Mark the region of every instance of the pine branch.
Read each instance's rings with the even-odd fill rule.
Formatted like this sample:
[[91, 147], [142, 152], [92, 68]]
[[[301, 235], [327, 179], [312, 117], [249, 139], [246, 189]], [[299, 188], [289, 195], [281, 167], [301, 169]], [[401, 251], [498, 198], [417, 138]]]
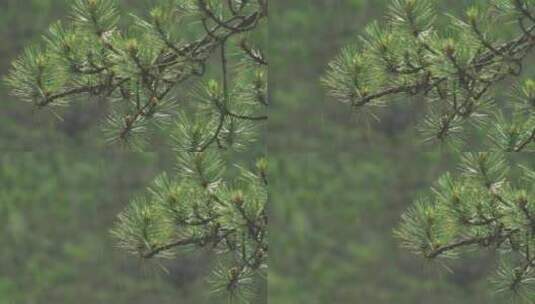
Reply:
[[[465, 18], [461, 19], [451, 16], [452, 32], [444, 35], [431, 1], [425, 0], [393, 0], [385, 26], [371, 23], [362, 39], [359, 48], [346, 48], [339, 57], [332, 61], [323, 82], [333, 97], [345, 103], [350, 103], [354, 109], [372, 108], [383, 105], [398, 96], [410, 97], [414, 95], [422, 96], [426, 102], [427, 115], [421, 125], [426, 140], [436, 140], [441, 141], [462, 139], [465, 124], [471, 123], [479, 128], [494, 126], [489, 132], [493, 148], [505, 151], [529, 151], [534, 148], [531, 139], [518, 139], [516, 134], [533, 130], [535, 121], [529, 118], [534, 108], [521, 114], [513, 102], [506, 103], [503, 109], [494, 109], [493, 94], [501, 81], [510, 77], [517, 77], [521, 75], [526, 57], [532, 54], [535, 44], [535, 19], [533, 3], [517, 0], [509, 0], [472, 7], [467, 9]], [[517, 25], [506, 25], [516, 36], [498, 38], [504, 27], [491, 20], [516, 19]], [[502, 111], [515, 113], [511, 119], [502, 119], [499, 125], [492, 126], [489, 119]], [[518, 125], [518, 118], [525, 121], [521, 131], [509, 127]]]
[[404, 247], [428, 259], [455, 257], [465, 248], [480, 249], [492, 247], [502, 259], [514, 261], [511, 265], [507, 264], [498, 269], [493, 280], [497, 291], [533, 294], [533, 290], [529, 283], [533, 278], [533, 235], [535, 227], [535, 198], [530, 190], [534, 181], [533, 170], [524, 167], [523, 176], [519, 180], [525, 180], [525, 184], [518, 181], [507, 174], [509, 164], [503, 155], [498, 153], [469, 153], [463, 159], [461, 168], [463, 173], [455, 179], [448, 174], [441, 178], [434, 189], [433, 196], [417, 202], [402, 217], [402, 222], [395, 235], [401, 240]]
[[[126, 251], [142, 258], [173, 258], [176, 252], [185, 247], [204, 247], [210, 245], [218, 258], [226, 262], [214, 270], [212, 286], [216, 291], [224, 291], [231, 297], [242, 293], [255, 294], [254, 282], [265, 280], [264, 272], [267, 266], [267, 215], [264, 208], [267, 202], [266, 163], [257, 174], [241, 168], [239, 175], [227, 174], [224, 169], [232, 164], [230, 160], [224, 161], [221, 154], [245, 149], [257, 139], [259, 123], [268, 119], [264, 114], [267, 104], [267, 64], [260, 50], [243, 50], [245, 34], [261, 31], [267, 17], [267, 2], [263, 0], [241, 1], [177, 0], [161, 4], [152, 9], [147, 20], [133, 15], [124, 29], [119, 27], [120, 11], [114, 0], [75, 0], [73, 7], [72, 23], [65, 26], [60, 23], [52, 25], [42, 47], [30, 47], [13, 65], [12, 71], [6, 80], [16, 96], [40, 107], [53, 106], [68, 103], [77, 97], [97, 96], [110, 102], [111, 108], [105, 131], [110, 139], [129, 144], [140, 150], [148, 137], [144, 132], [153, 125], [164, 126], [163, 130], [172, 133], [178, 165], [177, 176], [171, 179], [164, 174], [156, 179], [146, 195], [135, 198], [119, 216], [112, 234]], [[177, 88], [190, 89], [192, 80], [205, 78], [212, 66], [220, 67], [221, 80], [204, 80], [190, 95], [185, 106], [177, 103]], [[228, 57], [229, 48], [243, 48], [239, 58]], [[250, 64], [232, 64], [234, 60]], [[178, 24], [189, 24], [187, 29]]]

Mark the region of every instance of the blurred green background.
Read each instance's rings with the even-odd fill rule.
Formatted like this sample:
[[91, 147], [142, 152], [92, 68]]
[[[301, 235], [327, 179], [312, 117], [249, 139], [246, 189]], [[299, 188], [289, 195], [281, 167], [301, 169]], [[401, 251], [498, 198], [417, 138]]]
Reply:
[[[367, 23], [384, 15], [388, 0], [270, 0], [270, 90], [272, 102], [267, 139], [271, 166], [270, 184], [271, 210], [270, 226], [271, 248], [269, 283], [269, 303], [358, 303], [382, 304], [457, 303], [462, 304], [503, 303], [487, 291], [485, 277], [495, 264], [492, 255], [476, 256], [451, 264], [452, 274], [440, 266], [428, 265], [399, 248], [391, 233], [401, 214], [419, 192], [426, 191], [435, 179], [446, 170], [455, 169], [456, 157], [436, 148], [418, 145], [413, 119], [421, 110], [403, 100], [380, 113], [381, 121], [366, 125], [354, 120], [348, 107], [327, 98], [319, 82], [327, 64], [343, 46], [353, 41]], [[47, 110], [39, 111], [10, 97], [3, 83], [0, 87], [0, 217], [0, 304], [37, 303], [223, 303], [206, 292], [205, 276], [210, 270], [210, 254], [184, 256], [166, 264], [170, 273], [163, 272], [158, 264], [142, 262], [118, 250], [108, 233], [116, 214], [162, 170], [172, 170], [174, 163], [170, 147], [156, 140], [151, 153], [128, 153], [105, 144], [99, 131], [99, 123], [107, 111], [104, 101], [78, 102], [62, 111], [63, 121]], [[39, 37], [50, 22], [66, 16], [69, 0], [1, 0], [0, 8], [0, 75], [5, 75], [11, 62], [24, 47]], [[120, 0], [121, 7], [129, 11], [146, 11], [151, 0]], [[458, 11], [471, 1], [449, 1], [437, 1], [446, 9]]]

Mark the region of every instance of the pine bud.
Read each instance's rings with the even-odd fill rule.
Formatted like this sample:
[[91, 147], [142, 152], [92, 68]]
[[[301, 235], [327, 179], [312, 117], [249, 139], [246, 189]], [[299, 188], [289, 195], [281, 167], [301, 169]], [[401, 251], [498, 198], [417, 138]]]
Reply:
[[130, 39], [126, 41], [125, 47], [126, 49], [129, 53], [134, 55], [137, 54], [138, 50], [138, 43], [136, 39]]
[[454, 55], [456, 50], [455, 47], [455, 41], [452, 39], [447, 39], [444, 43], [443, 49], [445, 54], [449, 57], [453, 56]]
[[237, 278], [239, 274], [239, 270], [238, 267], [233, 267], [229, 270], [228, 275], [230, 280], [235, 281]]
[[410, 12], [414, 10], [416, 5], [416, 0], [406, 0], [405, 7], [406, 11]]
[[453, 205], [458, 205], [462, 202], [461, 201], [460, 195], [458, 191], [454, 190], [452, 193], [451, 197], [451, 201]]
[[99, 1], [95, 0], [88, 0], [87, 3], [89, 8], [91, 9], [95, 9], [97, 6], [97, 2]]
[[255, 83], [258, 84], [262, 85], [265, 81], [265, 72], [263, 70], [259, 69], [257, 69], [255, 73]]
[[242, 192], [240, 191], [238, 191], [234, 193], [231, 199], [231, 200], [234, 204], [238, 206], [242, 206], [244, 202], [244, 197]]
[[480, 12], [478, 8], [474, 6], [471, 6], [466, 12], [467, 17], [469, 22], [472, 24], [476, 24], [477, 21], [480, 15]]
[[525, 81], [524, 85], [524, 89], [527, 93], [528, 92], [532, 94], [535, 94], [535, 80], [531, 79], [529, 79]]
[[101, 36], [102, 40], [106, 43], [110, 43], [111, 39], [111, 36], [112, 38], [114, 31], [112, 30], [108, 30], [110, 31], [106, 31], [101, 34]]
[[220, 95], [220, 87], [218, 82], [214, 80], [209, 80], [207, 86], [207, 90], [210, 97], [214, 99], [218, 99]]
[[265, 173], [267, 170], [268, 162], [266, 158], [260, 158], [256, 163], [256, 167], [260, 173]]
[[163, 8], [159, 7], [155, 7], [155, 8], [151, 10], [150, 14], [152, 18], [153, 18], [156, 23], [160, 23], [164, 17], [164, 12]]
[[435, 214], [432, 210], [428, 209], [426, 210], [425, 210], [424, 214], [427, 220], [427, 224], [431, 225], [431, 226], [435, 224]]
[[509, 127], [508, 132], [509, 130], [509, 136], [514, 139], [520, 134], [520, 130], [518, 126], [514, 124], [513, 124]]
[[521, 208], [524, 208], [528, 203], [528, 199], [525, 192], [520, 192], [522, 193], [519, 193], [516, 199], [516, 201]]
[[44, 54], [40, 54], [36, 56], [35, 61], [36, 66], [40, 69], [43, 69], [46, 65], [47, 59], [45, 55]]
[[167, 201], [170, 206], [174, 206], [178, 204], [179, 200], [179, 195], [177, 191], [173, 191], [169, 192], [167, 197]]
[[263, 249], [259, 249], [256, 254], [256, 258], [260, 260], [261, 258], [262, 260], [265, 256], [265, 251]]
[[524, 95], [527, 99], [527, 101], [531, 106], [535, 107], [535, 81], [531, 79], [529, 79], [525, 81], [525, 82], [522, 89]]
[[351, 63], [353, 67], [354, 75], [358, 75], [360, 74], [362, 70], [363, 60], [362, 56], [360, 54], [356, 54], [352, 59]]

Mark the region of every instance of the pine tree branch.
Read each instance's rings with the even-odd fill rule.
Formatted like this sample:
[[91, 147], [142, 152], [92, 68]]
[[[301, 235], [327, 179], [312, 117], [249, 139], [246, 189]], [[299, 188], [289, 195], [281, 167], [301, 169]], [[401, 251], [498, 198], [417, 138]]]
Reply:
[[196, 239], [192, 238], [193, 239], [188, 239], [180, 240], [155, 248], [148, 252], [143, 254], [142, 255], [143, 258], [148, 259], [152, 258], [159, 254], [163, 252], [174, 248], [177, 247], [200, 244], [206, 240], [205, 238], [200, 238]]
[[529, 137], [527, 138], [523, 141], [514, 149], [516, 153], [517, 152], [520, 152], [524, 150], [530, 143], [535, 142], [535, 127], [531, 132]]

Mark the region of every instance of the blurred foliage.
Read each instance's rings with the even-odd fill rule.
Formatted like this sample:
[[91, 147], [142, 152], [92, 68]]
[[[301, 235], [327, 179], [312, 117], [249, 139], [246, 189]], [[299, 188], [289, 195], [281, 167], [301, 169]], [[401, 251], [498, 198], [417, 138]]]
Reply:
[[[123, 202], [133, 190], [143, 186], [154, 173], [156, 154], [87, 153], [75, 148], [54, 149], [52, 153], [5, 153], [0, 158], [0, 176], [2, 204], [0, 205], [2, 252], [0, 259], [0, 303], [130, 303], [134, 301], [141, 303], [173, 303], [179, 297], [191, 302], [204, 302], [202, 297], [190, 295], [177, 286], [183, 286], [185, 290], [204, 284], [202, 278], [195, 279], [195, 273], [202, 271], [203, 267], [197, 266], [187, 267], [169, 277], [163, 276], [153, 264], [142, 267], [135, 260], [125, 260], [123, 253], [115, 249], [115, 244], [109, 238], [109, 228]], [[179, 278], [189, 272], [189, 278]]]

